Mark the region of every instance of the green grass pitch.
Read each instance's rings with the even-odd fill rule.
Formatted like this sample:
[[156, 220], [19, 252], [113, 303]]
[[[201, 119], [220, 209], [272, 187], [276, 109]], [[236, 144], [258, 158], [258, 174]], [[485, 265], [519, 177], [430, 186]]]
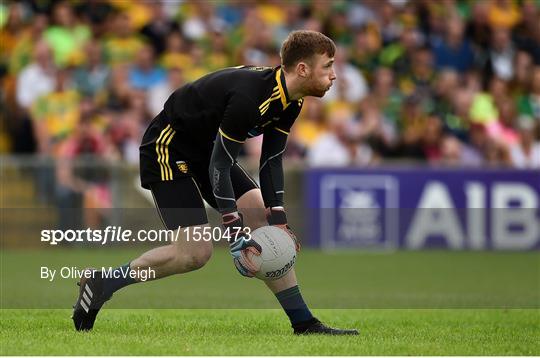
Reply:
[[356, 337], [292, 336], [288, 321], [275, 300], [260, 281], [244, 279], [235, 273], [226, 250], [217, 249], [210, 263], [201, 270], [185, 275], [132, 286], [117, 293], [98, 317], [94, 331], [86, 333], [74, 332], [70, 316], [76, 293], [75, 280], [63, 279], [48, 282], [39, 278], [39, 266], [93, 266], [122, 264], [144, 250], [101, 250], [53, 248], [49, 250], [1, 251], [1, 284], [0, 355], [540, 355], [540, 262], [538, 253], [448, 252], [340, 252], [332, 254], [309, 250], [301, 252], [297, 267], [302, 292], [317, 317], [333, 326], [358, 328], [362, 334]]
[[2, 312], [0, 346], [2, 355], [538, 355], [540, 351], [538, 324], [540, 317], [538, 311], [520, 310], [316, 310], [316, 314], [322, 319], [340, 326], [357, 327], [362, 331], [359, 337], [292, 337], [287, 323], [279, 310], [209, 310], [205, 309], [183, 310], [128, 310], [114, 309], [102, 311], [92, 333], [78, 333], [73, 331], [69, 318], [70, 310], [11, 310]]

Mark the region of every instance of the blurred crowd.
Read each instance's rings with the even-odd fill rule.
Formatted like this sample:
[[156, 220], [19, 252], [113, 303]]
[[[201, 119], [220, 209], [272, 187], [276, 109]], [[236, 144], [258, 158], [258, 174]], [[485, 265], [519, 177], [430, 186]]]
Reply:
[[[69, 1], [24, 0], [0, 3], [0, 48], [1, 104], [0, 153], [34, 153], [42, 157], [69, 159], [85, 155], [136, 164], [142, 133], [173, 90], [211, 71], [241, 64], [274, 66], [279, 64], [279, 46], [292, 29], [320, 30], [336, 42], [335, 67], [337, 81], [323, 99], [306, 98], [302, 112], [291, 134], [285, 158], [315, 166], [377, 165], [395, 161], [411, 161], [443, 166], [540, 168], [540, 0], [371, 0], [355, 1], [301, 0], [159, 1], [91, 0]], [[247, 141], [243, 155], [257, 162], [261, 138]], [[58, 175], [73, 189], [83, 185], [61, 168]]]

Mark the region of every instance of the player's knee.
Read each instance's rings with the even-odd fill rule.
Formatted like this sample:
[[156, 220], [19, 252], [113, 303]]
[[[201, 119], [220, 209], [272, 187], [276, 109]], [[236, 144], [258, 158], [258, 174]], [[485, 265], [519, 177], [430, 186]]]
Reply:
[[186, 254], [186, 265], [189, 270], [196, 270], [202, 268], [210, 259], [212, 255], [213, 250], [211, 245], [202, 245], [194, 249], [187, 253]]

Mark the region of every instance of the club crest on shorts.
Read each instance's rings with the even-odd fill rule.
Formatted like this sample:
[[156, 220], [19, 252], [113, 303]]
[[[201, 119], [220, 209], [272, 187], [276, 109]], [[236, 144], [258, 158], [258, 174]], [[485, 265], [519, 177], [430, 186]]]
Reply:
[[186, 162], [184, 161], [176, 161], [176, 162], [178, 168], [181, 173], [187, 173], [188, 171], [188, 166]]

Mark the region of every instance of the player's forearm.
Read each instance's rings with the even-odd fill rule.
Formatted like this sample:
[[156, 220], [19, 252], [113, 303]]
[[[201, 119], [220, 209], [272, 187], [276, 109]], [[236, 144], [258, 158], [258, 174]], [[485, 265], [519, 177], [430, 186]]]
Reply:
[[263, 199], [266, 207], [274, 207], [283, 206], [284, 188], [284, 177], [282, 160], [282, 156], [285, 151], [287, 142], [288, 132], [281, 129], [271, 127], [266, 130], [264, 134], [260, 163], [259, 175]]
[[225, 139], [218, 133], [215, 143], [210, 162], [209, 171], [210, 181], [212, 185], [214, 196], [220, 212], [224, 214], [233, 212], [237, 210], [235, 197], [230, 174], [231, 169], [241, 148], [241, 144]]
[[279, 155], [264, 162], [262, 162], [259, 175], [262, 195], [266, 207], [279, 207], [284, 205], [284, 176], [282, 162], [282, 156]]
[[222, 214], [230, 213], [236, 211], [237, 211], [236, 203], [233, 189], [232, 184], [230, 177], [230, 166], [229, 168], [217, 166], [210, 167], [211, 173], [210, 172], [213, 189], [213, 193], [219, 210]]

